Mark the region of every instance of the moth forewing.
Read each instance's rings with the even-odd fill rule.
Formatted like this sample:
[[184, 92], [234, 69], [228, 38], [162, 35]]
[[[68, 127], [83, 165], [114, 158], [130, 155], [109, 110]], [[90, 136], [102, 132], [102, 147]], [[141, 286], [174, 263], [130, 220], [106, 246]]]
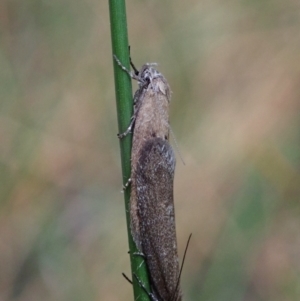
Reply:
[[179, 275], [179, 267], [175, 223], [175, 217], [173, 197], [173, 184], [175, 165], [175, 157], [172, 148], [167, 141], [161, 138], [152, 138], [145, 143], [140, 156], [137, 167], [136, 179], [137, 192], [138, 215], [140, 219], [140, 228], [141, 246], [142, 252], [145, 254], [150, 276], [152, 290], [159, 300], [166, 300], [175, 301], [181, 299], [181, 293], [176, 291]]
[[169, 87], [164, 77], [150, 65], [147, 64], [142, 67], [141, 75], [140, 73], [141, 80], [140, 89], [134, 94], [139, 96], [139, 98], [135, 100], [135, 106], [134, 110], [135, 114], [131, 158], [131, 180], [132, 180], [130, 204], [131, 222], [131, 229], [134, 240], [140, 250], [141, 249], [139, 223], [139, 218], [137, 215], [137, 203], [136, 192], [138, 188], [136, 185], [136, 173], [137, 163], [140, 156], [142, 148], [146, 141], [154, 137], [159, 137], [163, 139], [168, 139], [169, 135], [169, 113], [170, 91]]

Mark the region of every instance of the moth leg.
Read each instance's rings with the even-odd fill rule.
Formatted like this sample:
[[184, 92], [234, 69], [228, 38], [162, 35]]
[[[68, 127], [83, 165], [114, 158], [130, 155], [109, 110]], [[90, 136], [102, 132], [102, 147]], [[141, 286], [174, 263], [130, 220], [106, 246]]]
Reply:
[[136, 256], [141, 256], [142, 258], [146, 258], [145, 254], [141, 252], [134, 252], [133, 255]]
[[117, 135], [119, 139], [121, 139], [128, 135], [130, 133], [131, 133], [135, 120], [136, 119], [134, 115], [133, 115], [131, 119], [131, 121], [129, 125], [129, 126], [126, 131], [122, 133], [118, 133]]
[[145, 262], [144, 259], [137, 268], [138, 269], [140, 269]]
[[158, 301], [158, 300], [155, 295], [147, 290], [145, 286], [137, 276], [134, 272], [133, 275], [136, 279], [140, 286], [148, 296], [151, 300], [152, 301]]
[[125, 186], [124, 184], [121, 192], [123, 193], [131, 183], [132, 181], [132, 180], [130, 177], [127, 182], [126, 181]]
[[[139, 256], [143, 258], [143, 260], [137, 268], [137, 269], [141, 268], [144, 263], [145, 263], [146, 259], [146, 257], [144, 253], [140, 252], [135, 252], [131, 254], [134, 256]], [[130, 255], [130, 250], [129, 253]]]
[[139, 266], [138, 265], [138, 269], [141, 268], [141, 267], [144, 263], [146, 259], [146, 255], [144, 253], [140, 252], [135, 252], [131, 254], [134, 256], [139, 256], [143, 258], [143, 260]]
[[130, 63], [134, 71], [133, 73], [124, 66], [122, 64], [115, 54], [114, 58], [117, 63], [121, 68], [124, 71], [133, 79], [137, 80], [140, 86], [140, 87], [135, 93], [133, 99], [133, 103], [134, 111], [131, 117], [130, 123], [128, 127], [124, 133], [118, 133], [117, 135], [119, 139], [121, 139], [128, 135], [130, 133], [131, 133], [134, 126], [135, 122], [141, 103], [140, 99], [141, 99], [142, 95], [144, 92], [144, 88], [146, 88], [148, 84], [146, 80], [145, 82], [139, 75], [139, 71], [136, 68], [132, 62], [131, 57], [130, 58]]
[[125, 189], [131, 184], [132, 180], [130, 177], [126, 183], [125, 182], [124, 189]]
[[[155, 296], [153, 293], [149, 292], [148, 291], [144, 285], [140, 280], [134, 272], [133, 274], [134, 276], [138, 282], [140, 286], [145, 292], [151, 300], [152, 301], [159, 301]], [[131, 284], [133, 284], [132, 280], [130, 280], [128, 276], [124, 273], [122, 273], [123, 277]]]
[[124, 66], [123, 65], [117, 57], [118, 56], [114, 55], [113, 56], [116, 62], [121, 68], [124, 71], [132, 78], [138, 81], [140, 81], [140, 78], [138, 77], [139, 76], [129, 70]]
[[[148, 292], [148, 291], [144, 285], [136, 275], [137, 274], [133, 273], [134, 276], [138, 282], [141, 288], [144, 290], [151, 300], [152, 301], [158, 301], [158, 300], [153, 293]], [[122, 273], [123, 277], [131, 284], [133, 284], [132, 280], [130, 280], [128, 276], [124, 273]]]
[[[142, 258], [146, 258], [145, 254], [141, 252], [133, 252], [135, 253], [131, 253], [135, 256], [141, 256]], [[132, 252], [128, 251], [128, 255], [129, 254]]]

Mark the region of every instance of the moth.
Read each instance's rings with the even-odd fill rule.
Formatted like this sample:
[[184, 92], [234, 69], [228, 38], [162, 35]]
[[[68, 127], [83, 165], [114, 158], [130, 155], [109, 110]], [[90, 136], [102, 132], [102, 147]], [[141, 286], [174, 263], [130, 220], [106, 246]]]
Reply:
[[138, 81], [139, 86], [134, 95], [134, 109], [129, 128], [122, 134], [117, 135], [121, 138], [133, 131], [131, 158], [131, 175], [130, 179], [131, 189], [130, 205], [131, 225], [131, 232], [138, 249], [143, 253], [148, 268], [150, 279], [151, 289], [150, 298], [154, 301], [180, 301], [182, 297], [179, 281], [180, 276], [176, 234], [173, 189], [175, 166], [176, 162], [174, 153], [169, 141], [169, 108], [171, 96], [170, 88], [164, 76], [153, 67], [157, 64], [144, 64], [139, 72], [131, 62], [134, 73], [127, 70], [121, 63], [115, 55], [117, 64], [134, 79]]

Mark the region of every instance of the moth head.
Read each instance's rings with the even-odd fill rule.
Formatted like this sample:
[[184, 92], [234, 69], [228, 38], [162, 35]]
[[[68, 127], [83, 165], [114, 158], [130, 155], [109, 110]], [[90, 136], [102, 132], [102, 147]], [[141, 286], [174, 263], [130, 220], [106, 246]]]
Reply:
[[162, 76], [161, 73], [157, 71], [154, 67], [155, 66], [157, 66], [157, 63], [145, 63], [147, 64], [143, 65], [139, 73], [140, 81], [141, 79], [141, 84], [143, 85], [151, 83], [153, 79], [157, 78]]

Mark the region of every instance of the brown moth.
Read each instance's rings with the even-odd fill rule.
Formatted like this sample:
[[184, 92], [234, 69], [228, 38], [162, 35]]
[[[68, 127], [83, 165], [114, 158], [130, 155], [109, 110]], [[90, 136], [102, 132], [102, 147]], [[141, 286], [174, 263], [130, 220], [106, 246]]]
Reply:
[[136, 245], [145, 257], [150, 276], [151, 288], [150, 298], [154, 301], [180, 301], [182, 296], [179, 284], [180, 275], [177, 248], [173, 194], [173, 186], [175, 166], [175, 156], [172, 148], [169, 143], [169, 108], [171, 92], [165, 77], [154, 68], [154, 64], [144, 64], [140, 71], [136, 70], [132, 63], [135, 73], [128, 71], [115, 56], [117, 64], [134, 79], [138, 81], [139, 87], [134, 96], [134, 112], [127, 131], [117, 136], [122, 138], [133, 130], [133, 136], [131, 158], [131, 176], [130, 180], [131, 186], [130, 208], [131, 222], [131, 232]]

